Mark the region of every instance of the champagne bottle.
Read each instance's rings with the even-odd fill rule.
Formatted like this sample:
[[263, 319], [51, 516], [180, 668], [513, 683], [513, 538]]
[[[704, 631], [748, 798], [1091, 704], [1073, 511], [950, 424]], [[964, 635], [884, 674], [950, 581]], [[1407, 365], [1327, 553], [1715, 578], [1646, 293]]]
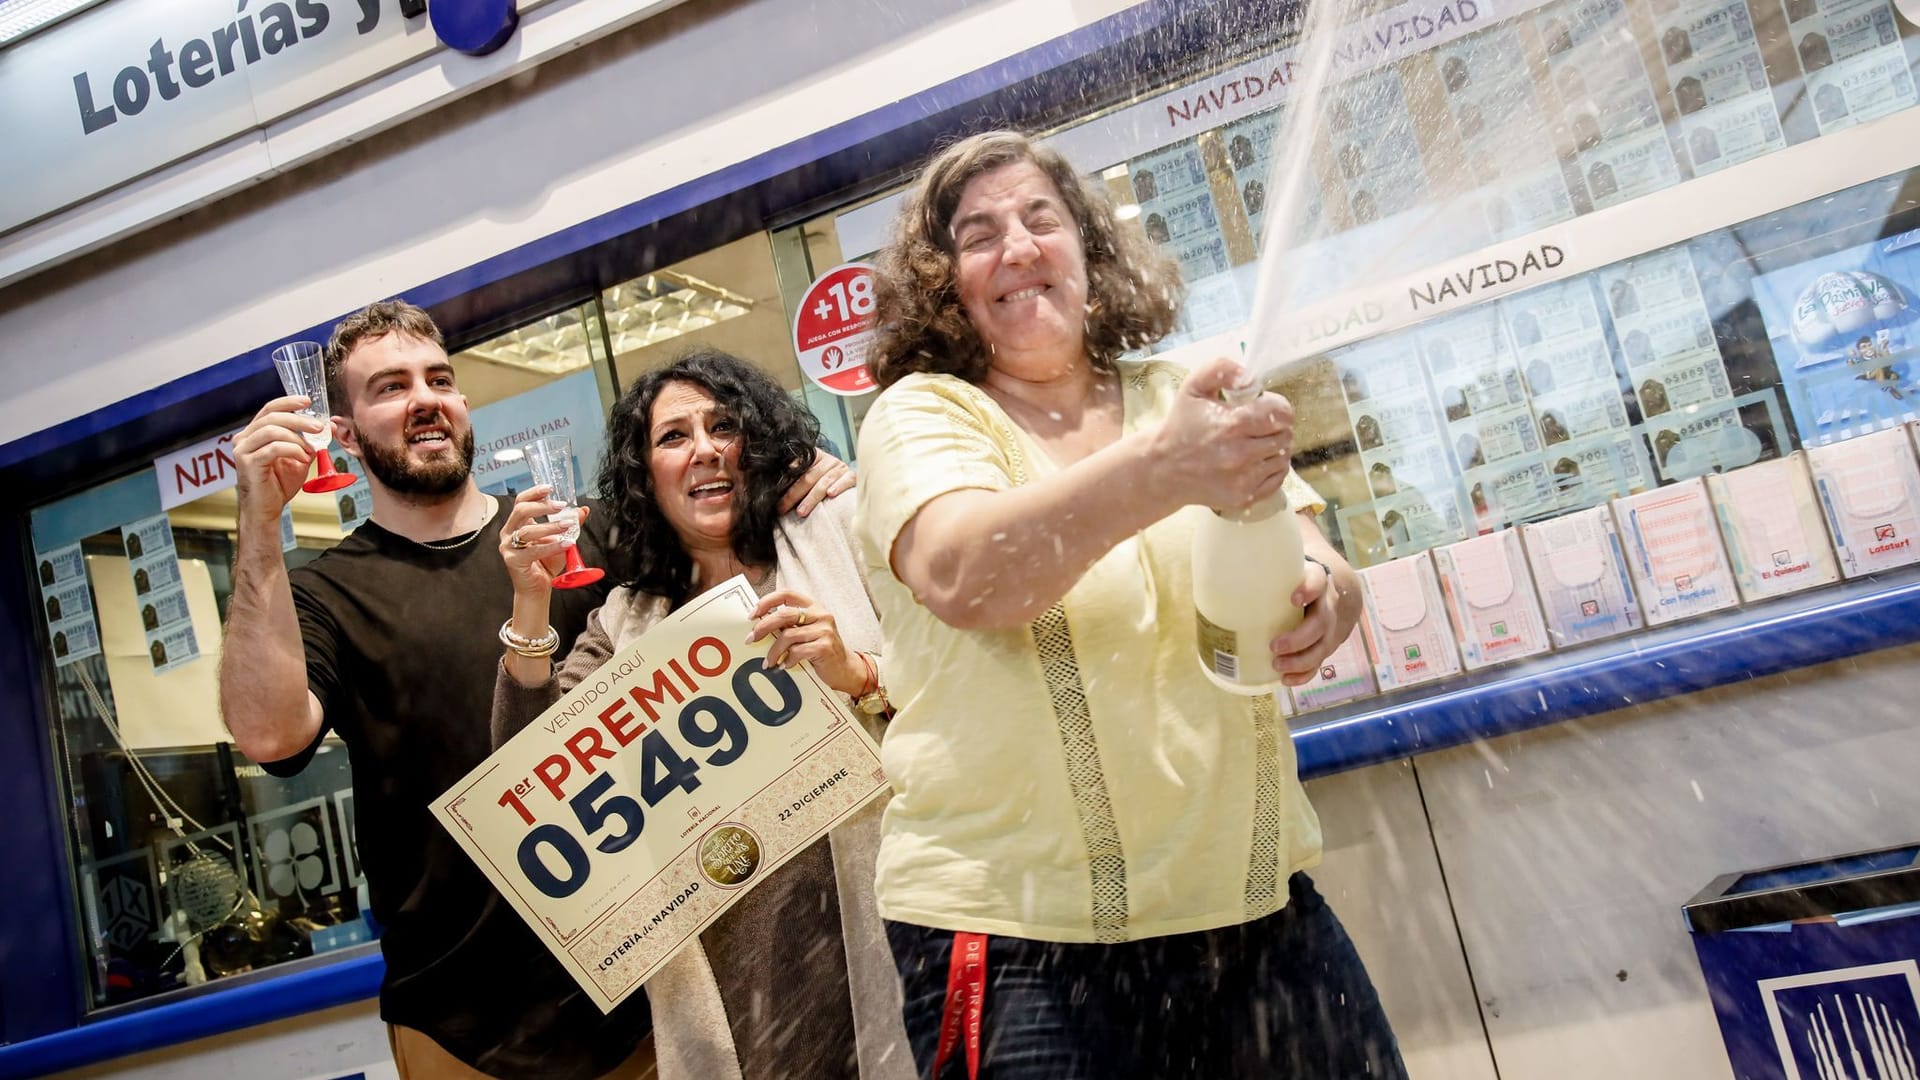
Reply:
[[[1271, 640], [1301, 623], [1304, 610], [1292, 603], [1292, 596], [1304, 576], [1305, 561], [1303, 541], [1296, 515], [1291, 511], [1284, 489], [1253, 505], [1239, 510], [1213, 510], [1197, 526], [1193, 541], [1192, 585], [1196, 612], [1196, 657], [1210, 681], [1236, 694], [1255, 696], [1275, 691], [1282, 685], [1281, 676], [1271, 668]], [[1236, 405], [1258, 394], [1257, 387], [1223, 393], [1228, 402]]]

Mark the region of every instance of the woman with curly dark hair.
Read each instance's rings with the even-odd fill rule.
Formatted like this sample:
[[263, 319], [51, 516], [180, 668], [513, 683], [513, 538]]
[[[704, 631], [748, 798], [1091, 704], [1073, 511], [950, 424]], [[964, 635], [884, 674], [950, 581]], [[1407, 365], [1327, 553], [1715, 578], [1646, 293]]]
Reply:
[[[737, 357], [706, 348], [637, 378], [612, 410], [600, 484], [620, 553], [610, 561], [620, 581], [558, 669], [537, 649], [507, 649], [495, 691], [495, 742], [503, 742], [671, 611], [715, 585], [743, 573], [761, 595], [752, 635], [774, 638], [768, 661], [790, 667], [807, 661], [824, 681], [847, 697], [877, 739], [886, 710], [879, 628], [854, 549], [851, 499], [830, 500], [806, 517], [779, 512], [782, 500], [814, 458], [819, 426], [770, 376]], [[905, 1080], [913, 1071], [901, 1024], [899, 991], [871, 894], [881, 806], [875, 803], [764, 880], [647, 983], [661, 1080], [779, 1077]], [[566, 524], [535, 520], [550, 509], [542, 487], [524, 492], [502, 530], [501, 553], [515, 586], [512, 632], [534, 640], [542, 636]]]
[[1299, 685], [1353, 629], [1361, 600], [1356, 575], [1312, 523], [1325, 502], [1290, 470], [1293, 410], [1274, 393], [1225, 404], [1248, 373], [1225, 357], [1194, 366], [1122, 359], [1170, 330], [1180, 292], [1173, 270], [1058, 153], [1009, 131], [962, 140], [933, 160], [912, 191], [878, 269], [877, 379], [887, 387], [867, 414], [860, 436], [859, 528], [898, 707], [881, 754], [894, 790], [882, 834], [875, 889], [904, 988], [907, 1030], [923, 1076], [1033, 1080], [1153, 1077], [1405, 1078], [1392, 1034], [1351, 944], [1302, 871], [1318, 861], [1322, 840], [1273, 697], [1234, 696], [1206, 680], [1196, 656], [1190, 556], [1196, 521], [1211, 508], [1242, 508], [1286, 490], [1314, 564], [1290, 600], [1307, 611], [1300, 627], [1243, 654]]

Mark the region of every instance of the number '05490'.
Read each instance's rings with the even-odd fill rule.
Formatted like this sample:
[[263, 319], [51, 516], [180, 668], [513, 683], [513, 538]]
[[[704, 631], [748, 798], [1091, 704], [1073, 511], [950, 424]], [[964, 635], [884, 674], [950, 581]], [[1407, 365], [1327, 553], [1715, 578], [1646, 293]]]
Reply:
[[[702, 765], [682, 755], [659, 727], [651, 727], [640, 737], [640, 800], [614, 790], [615, 776], [604, 772], [567, 800], [581, 831], [601, 853], [614, 854], [626, 849], [641, 836], [646, 818], [640, 801], [652, 808], [677, 789], [692, 792], [700, 786], [698, 775]], [[534, 826], [518, 844], [518, 867], [534, 887], [552, 899], [566, 898], [581, 889], [590, 875], [591, 863], [581, 839], [565, 825], [547, 823]], [[709, 694], [687, 701], [676, 718], [680, 736], [694, 748], [713, 751], [704, 758], [704, 764], [722, 768], [738, 759], [747, 749], [750, 729], [731, 702]], [[783, 670], [762, 668], [757, 658], [737, 667], [731, 678], [733, 693], [755, 722], [767, 727], [780, 727], [798, 714], [803, 694], [793, 677]], [[542, 852], [550, 851], [563, 868], [557, 873]], [[771, 690], [776, 700], [770, 702], [762, 693], [762, 686]]]

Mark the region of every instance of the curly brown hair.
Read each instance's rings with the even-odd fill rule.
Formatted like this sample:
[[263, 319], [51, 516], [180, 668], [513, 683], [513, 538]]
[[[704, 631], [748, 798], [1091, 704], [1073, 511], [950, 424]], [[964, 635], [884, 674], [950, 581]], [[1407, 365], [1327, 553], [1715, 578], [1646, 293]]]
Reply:
[[926, 166], [899, 214], [891, 243], [876, 257], [876, 295], [879, 326], [869, 363], [883, 389], [911, 372], [952, 374], [974, 384], [984, 379], [992, 358], [960, 302], [955, 280], [956, 257], [950, 223], [970, 180], [1005, 166], [1026, 162], [1037, 166], [1053, 182], [1078, 227], [1085, 252], [1088, 286], [1085, 349], [1095, 368], [1108, 371], [1121, 353], [1151, 345], [1173, 329], [1184, 290], [1176, 265], [1137, 230], [1121, 228], [1104, 193], [1086, 182], [1062, 155], [1019, 132], [1002, 130], [977, 134], [947, 147]]

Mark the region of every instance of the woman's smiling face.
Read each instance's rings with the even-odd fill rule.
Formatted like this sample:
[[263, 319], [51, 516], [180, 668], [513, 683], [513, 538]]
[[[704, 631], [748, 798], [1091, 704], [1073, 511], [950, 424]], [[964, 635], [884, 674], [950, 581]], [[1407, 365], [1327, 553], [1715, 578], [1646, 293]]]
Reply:
[[1078, 359], [1084, 347], [1088, 281], [1085, 255], [1079, 229], [1056, 185], [1037, 164], [1023, 160], [996, 168], [967, 181], [951, 221], [957, 295], [997, 368], [1018, 363], [1026, 357]]

